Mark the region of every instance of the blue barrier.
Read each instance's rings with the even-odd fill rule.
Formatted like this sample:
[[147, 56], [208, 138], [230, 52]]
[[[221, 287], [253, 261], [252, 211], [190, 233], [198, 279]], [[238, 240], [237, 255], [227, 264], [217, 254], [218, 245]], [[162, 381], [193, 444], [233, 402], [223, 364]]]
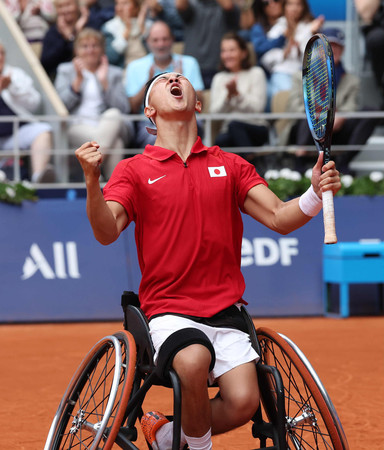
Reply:
[[120, 316], [119, 297], [123, 287], [131, 284], [126, 248], [125, 237], [107, 248], [96, 243], [85, 212], [85, 201], [41, 200], [35, 204], [25, 203], [21, 208], [0, 204], [1, 255], [0, 264], [0, 321], [22, 321], [114, 319]]
[[[26, 202], [21, 208], [0, 203], [0, 322], [29, 321], [98, 320], [121, 319], [120, 297], [123, 290], [137, 290], [140, 278], [134, 239], [134, 229], [131, 224], [115, 244], [105, 247], [97, 243], [93, 236], [85, 211], [85, 198], [71, 201], [61, 200], [41, 200], [35, 204]], [[248, 216], [244, 216], [244, 236], [242, 250], [242, 268], [247, 287], [244, 296], [249, 303], [249, 312], [255, 316], [298, 316], [323, 314], [322, 289], [322, 261], [323, 229], [321, 214], [304, 227], [287, 236], [281, 236], [260, 225]], [[342, 241], [357, 241], [362, 238], [376, 238], [384, 240], [384, 198], [367, 198], [347, 197], [335, 199], [338, 237]]]

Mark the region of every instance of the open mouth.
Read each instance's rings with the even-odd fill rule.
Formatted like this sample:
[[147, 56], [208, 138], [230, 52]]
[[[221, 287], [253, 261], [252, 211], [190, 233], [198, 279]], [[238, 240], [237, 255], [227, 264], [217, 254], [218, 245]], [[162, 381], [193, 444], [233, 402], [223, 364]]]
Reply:
[[182, 95], [182, 90], [180, 86], [175, 84], [171, 87], [170, 92], [173, 96], [177, 97], [181, 97]]

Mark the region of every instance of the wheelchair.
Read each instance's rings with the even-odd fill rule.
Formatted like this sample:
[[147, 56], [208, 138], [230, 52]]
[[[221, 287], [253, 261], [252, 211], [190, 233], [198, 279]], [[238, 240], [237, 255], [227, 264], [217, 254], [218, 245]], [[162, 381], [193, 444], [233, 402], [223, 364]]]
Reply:
[[[120, 448], [124, 450], [139, 450], [136, 444], [143, 410], [142, 405], [147, 392], [154, 385], [165, 386], [173, 390], [173, 416], [168, 418], [174, 421], [172, 450], [178, 450], [180, 446], [181, 414], [181, 390], [178, 376], [167, 359], [161, 362], [161, 349], [157, 365], [153, 363], [154, 350], [150, 337], [147, 319], [142, 311], [136, 294], [125, 291], [122, 296], [122, 306], [124, 313], [124, 330], [105, 337], [98, 341], [85, 357], [73, 376], [60, 403], [50, 428], [44, 450], [64, 449], [103, 449]], [[262, 401], [252, 420], [252, 433], [255, 450], [286, 450], [325, 449], [346, 450], [350, 448], [336, 411], [318, 376], [302, 352], [290, 339], [267, 328], [255, 329], [252, 319], [243, 306], [242, 313], [247, 325], [252, 344], [261, 358], [256, 364]]]

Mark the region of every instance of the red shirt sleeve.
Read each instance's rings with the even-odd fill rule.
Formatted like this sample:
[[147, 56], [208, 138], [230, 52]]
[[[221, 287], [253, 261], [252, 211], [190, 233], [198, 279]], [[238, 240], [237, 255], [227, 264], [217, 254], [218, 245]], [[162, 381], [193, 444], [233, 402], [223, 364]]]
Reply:
[[238, 172], [237, 170], [238, 181], [238, 203], [240, 208], [243, 213], [244, 211], [244, 204], [246, 196], [249, 190], [256, 185], [261, 184], [268, 186], [268, 184], [257, 172], [254, 166], [248, 162], [241, 158], [241, 160], [237, 162]]
[[120, 203], [125, 209], [129, 219], [129, 223], [136, 218], [135, 207], [135, 193], [134, 184], [135, 186], [134, 174], [126, 160], [123, 160], [118, 163], [109, 180], [103, 189], [103, 196], [106, 201], [114, 201]]

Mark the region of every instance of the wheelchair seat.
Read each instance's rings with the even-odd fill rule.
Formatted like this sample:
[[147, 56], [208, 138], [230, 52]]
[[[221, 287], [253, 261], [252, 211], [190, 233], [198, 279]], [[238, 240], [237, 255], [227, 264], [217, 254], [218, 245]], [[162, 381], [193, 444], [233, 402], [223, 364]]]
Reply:
[[[134, 337], [137, 347], [137, 353], [138, 357], [141, 362], [141, 370], [144, 372], [151, 372], [155, 369], [154, 364], [154, 360], [155, 350], [149, 334], [149, 323], [147, 318], [141, 308], [139, 298], [137, 294], [131, 291], [124, 291], [121, 298], [121, 304], [124, 314], [124, 329], [129, 330]], [[241, 306], [241, 311], [250, 339], [252, 347], [254, 348], [258, 355], [261, 355], [261, 351], [252, 319], [245, 307]], [[167, 384], [167, 374], [162, 374], [166, 376], [161, 376], [161, 382]], [[169, 365], [169, 361], [165, 362], [161, 362], [160, 365]], [[161, 356], [168, 358], [167, 354]], [[180, 349], [184, 346], [180, 343]]]

